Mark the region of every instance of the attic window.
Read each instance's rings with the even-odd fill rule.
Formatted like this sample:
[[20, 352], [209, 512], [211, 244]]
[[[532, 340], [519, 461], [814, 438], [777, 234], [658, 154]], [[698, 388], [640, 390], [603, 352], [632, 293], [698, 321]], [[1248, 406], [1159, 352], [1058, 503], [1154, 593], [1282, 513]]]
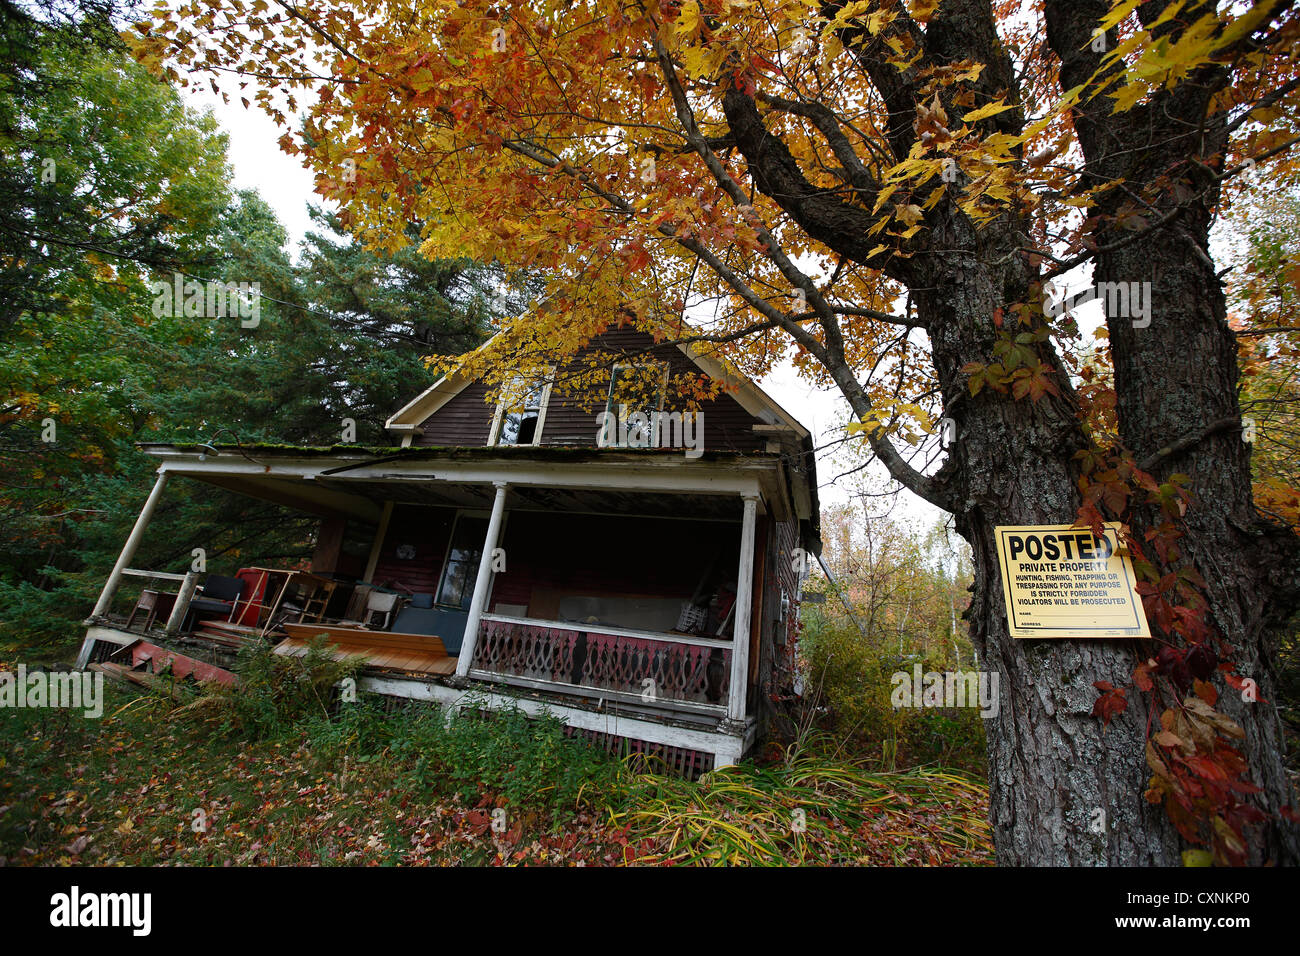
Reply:
[[[630, 434], [626, 421], [633, 413], [641, 413], [646, 423], [653, 421], [653, 414], [662, 411], [668, 380], [668, 366], [662, 363], [616, 364], [611, 372], [611, 383], [605, 411], [611, 414], [618, 425], [617, 436]], [[606, 440], [601, 443], [607, 446], [617, 446], [618, 440]]]
[[498, 404], [488, 442], [488, 446], [534, 446], [539, 445], [551, 388], [547, 376], [532, 379], [516, 378], [503, 385], [501, 398]]

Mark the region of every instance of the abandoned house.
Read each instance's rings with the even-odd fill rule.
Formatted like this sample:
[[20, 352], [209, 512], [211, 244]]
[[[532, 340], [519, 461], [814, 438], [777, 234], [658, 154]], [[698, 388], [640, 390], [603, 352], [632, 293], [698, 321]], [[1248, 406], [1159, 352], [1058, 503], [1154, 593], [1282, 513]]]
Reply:
[[[140, 449], [158, 461], [157, 480], [90, 617], [78, 664], [136, 676], [156, 674], [231, 681], [232, 650], [255, 638], [277, 640], [276, 653], [299, 654], [322, 633], [335, 652], [364, 658], [358, 689], [389, 696], [488, 709], [509, 706], [556, 715], [571, 729], [609, 748], [655, 756], [675, 772], [692, 774], [737, 761], [760, 737], [770, 702], [794, 687], [796, 616], [806, 560], [820, 551], [815, 467], [811, 434], [753, 383], [687, 345], [658, 343], [650, 334], [620, 325], [590, 346], [607, 356], [608, 395], [594, 407], [539, 378], [512, 401], [489, 401], [490, 387], [453, 372], [426, 389], [385, 423], [393, 448], [150, 444]], [[160, 498], [173, 477], [205, 482], [320, 518], [311, 566], [239, 569], [234, 577], [129, 567]], [[722, 383], [725, 389], [683, 416], [666, 389], [650, 390], [633, 410], [613, 400], [617, 380], [633, 373], [657, 382], [684, 371]], [[125, 577], [144, 587], [118, 595]]]

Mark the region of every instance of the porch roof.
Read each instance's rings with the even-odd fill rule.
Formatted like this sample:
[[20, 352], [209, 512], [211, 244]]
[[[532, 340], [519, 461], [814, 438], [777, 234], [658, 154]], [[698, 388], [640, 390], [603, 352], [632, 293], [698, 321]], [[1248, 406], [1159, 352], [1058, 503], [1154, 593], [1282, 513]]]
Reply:
[[159, 471], [187, 477], [321, 517], [342, 516], [377, 524], [384, 501], [483, 509], [491, 507], [495, 481], [510, 483], [511, 509], [740, 519], [742, 495], [753, 494], [779, 519], [798, 519], [806, 548], [821, 551], [815, 484], [791, 470], [789, 459], [781, 454], [708, 451], [690, 460], [678, 449], [635, 450], [550, 447], [484, 447], [298, 446], [270, 444], [221, 445], [142, 443], [136, 447], [159, 461]]

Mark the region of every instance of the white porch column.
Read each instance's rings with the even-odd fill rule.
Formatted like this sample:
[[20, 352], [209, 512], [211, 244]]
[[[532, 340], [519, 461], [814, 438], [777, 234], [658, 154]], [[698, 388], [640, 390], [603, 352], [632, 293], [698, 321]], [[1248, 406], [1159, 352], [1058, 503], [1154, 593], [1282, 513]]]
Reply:
[[749, 659], [757, 497], [748, 494], [744, 499], [744, 505], [735, 608], [733, 618], [733, 640], [728, 709], [728, 719], [743, 722], [746, 716], [746, 705]]
[[494, 484], [496, 491], [487, 531], [458, 659], [456, 672], [458, 677], [466, 676], [470, 667], [477, 639], [481, 616], [488, 597], [492, 573], [493, 552], [497, 547], [503, 516], [508, 483], [497, 480]]
[[198, 574], [193, 571], [187, 571], [180, 587], [170, 615], [165, 627], [165, 632], [170, 636], [176, 635], [180, 630], [185, 620], [198, 583]]
[[92, 612], [92, 617], [97, 618], [105, 615], [119, 586], [123, 571], [132, 560], [168, 480], [168, 473], [164, 470], [158, 474], [155, 484], [146, 501]]

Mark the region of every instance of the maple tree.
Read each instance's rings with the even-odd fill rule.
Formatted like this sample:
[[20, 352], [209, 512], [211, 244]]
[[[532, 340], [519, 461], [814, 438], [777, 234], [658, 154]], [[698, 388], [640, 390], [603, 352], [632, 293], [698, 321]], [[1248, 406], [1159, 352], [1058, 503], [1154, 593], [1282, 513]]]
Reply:
[[[285, 132], [282, 148], [302, 155], [354, 234], [378, 249], [405, 246], [405, 223], [420, 221], [423, 253], [493, 259], [547, 276], [546, 296], [483, 351], [437, 362], [500, 383], [522, 366], [558, 365], [613, 322], [626, 321], [715, 353], [754, 377], [789, 359], [811, 380], [840, 391], [857, 420], [852, 427], [900, 485], [950, 513], [973, 552], [972, 642], [1002, 683], [1002, 714], [988, 725], [991, 820], [1001, 863], [1176, 863], [1188, 843], [1222, 862], [1300, 860], [1271, 698], [1270, 636], [1299, 592], [1294, 531], [1255, 510], [1237, 395], [1237, 347], [1207, 239], [1211, 222], [1237, 172], [1290, 162], [1296, 134], [1296, 16], [1286, 0], [1217, 5], [1199, 0], [910, 0], [693, 0], [665, 2], [402, 0], [387, 3], [190, 0], [139, 25], [136, 56], [174, 81], [199, 81], [265, 109], [284, 126], [301, 110], [304, 133]], [[1123, 519], [1156, 641], [1016, 641], [1007, 637], [993, 527]], [[1044, 306], [1045, 284], [1090, 268], [1093, 280], [1146, 298], [1108, 296], [1103, 347], [1089, 352], [1070, 313]], [[955, 434], [942, 465], [928, 472], [909, 463], [908, 445], [943, 417]]]

